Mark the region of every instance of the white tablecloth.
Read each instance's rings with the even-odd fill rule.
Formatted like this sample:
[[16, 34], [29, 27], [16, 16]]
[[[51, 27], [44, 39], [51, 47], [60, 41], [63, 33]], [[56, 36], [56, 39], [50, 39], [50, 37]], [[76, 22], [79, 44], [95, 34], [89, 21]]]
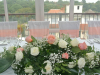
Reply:
[[[14, 72], [11, 67], [4, 72], [0, 74], [1, 75], [17, 75], [15, 74], [14, 73]], [[9, 45], [0, 46], [0, 52], [3, 52], [4, 51], [3, 47], [9, 48], [8, 47], [13, 45], [14, 44], [11, 45], [7, 44]], [[22, 47], [24, 45], [26, 45], [24, 44], [28, 42], [25, 41], [23, 41], [18, 44]]]
[[[89, 46], [93, 46], [93, 44], [96, 49], [96, 51], [100, 49], [99, 45], [100, 47], [100, 44], [97, 43], [91, 44], [85, 40], [83, 40], [79, 38], [76, 39], [80, 42], [78, 43], [83, 43], [84, 42]], [[0, 74], [1, 75], [17, 75], [15, 74], [14, 73], [14, 72], [11, 67], [4, 72]], [[27, 42], [23, 41], [18, 45], [22, 46]], [[3, 50], [3, 47], [2, 49], [3, 46], [0, 46], [0, 52], [4, 51]], [[82, 75], [84, 75], [83, 73]]]

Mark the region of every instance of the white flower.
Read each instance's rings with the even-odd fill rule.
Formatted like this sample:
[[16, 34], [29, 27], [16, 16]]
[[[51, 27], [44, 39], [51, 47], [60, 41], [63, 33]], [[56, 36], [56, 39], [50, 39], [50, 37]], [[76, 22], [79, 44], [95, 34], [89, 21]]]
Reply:
[[94, 60], [94, 54], [95, 56], [94, 52], [89, 52], [91, 53], [86, 53], [87, 57], [87, 58], [90, 62], [93, 58]]
[[50, 74], [52, 70], [52, 68], [51, 64], [46, 63], [48, 64], [45, 66], [46, 72], [43, 71], [43, 68], [42, 70], [42, 74]]
[[53, 44], [56, 45], [58, 45], [56, 44], [60, 41], [59, 40], [57, 37], [55, 41]]
[[26, 44], [22, 46], [22, 48], [26, 48], [27, 45]]
[[46, 63], [51, 65], [51, 62], [48, 60], [43, 63]]
[[85, 65], [85, 59], [84, 58], [80, 58], [78, 61], [78, 66], [79, 68], [83, 68]]
[[79, 43], [77, 39], [76, 38], [74, 39], [70, 42], [73, 47], [78, 46]]
[[52, 53], [51, 52], [50, 57], [53, 57], [55, 55]]
[[35, 71], [33, 71], [33, 67], [31, 66], [27, 67], [24, 68], [26, 74], [27, 73], [31, 74]]
[[69, 44], [64, 40], [60, 39], [59, 44], [58, 42], [59, 47], [63, 48], [67, 48], [67, 44]]
[[23, 55], [22, 51], [17, 51], [15, 55], [16, 57], [16, 61], [21, 61], [22, 57], [23, 59]]
[[8, 48], [9, 51], [13, 51], [14, 50], [14, 46], [12, 46]]
[[31, 50], [31, 55], [36, 56], [39, 54], [39, 48], [37, 47], [32, 47]]
[[99, 56], [96, 56], [96, 61], [99, 61]]
[[73, 62], [69, 62], [68, 67], [71, 68], [75, 67], [77, 65]]

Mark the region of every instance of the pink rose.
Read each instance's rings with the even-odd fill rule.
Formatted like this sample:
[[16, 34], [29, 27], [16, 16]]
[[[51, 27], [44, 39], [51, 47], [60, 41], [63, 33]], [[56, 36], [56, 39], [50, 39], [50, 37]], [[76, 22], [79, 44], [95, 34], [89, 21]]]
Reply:
[[48, 35], [47, 37], [47, 41], [49, 44], [53, 44], [54, 43], [56, 39], [54, 35]]
[[85, 42], [81, 43], [77, 46], [81, 49], [79, 50], [86, 50], [87, 46]]
[[69, 55], [67, 53], [63, 53], [62, 56], [62, 58], [68, 59]]
[[17, 49], [18, 53], [19, 51], [23, 51], [25, 50], [21, 47]]
[[25, 41], [29, 43], [33, 41], [31, 37], [32, 36], [29, 36], [25, 38]]

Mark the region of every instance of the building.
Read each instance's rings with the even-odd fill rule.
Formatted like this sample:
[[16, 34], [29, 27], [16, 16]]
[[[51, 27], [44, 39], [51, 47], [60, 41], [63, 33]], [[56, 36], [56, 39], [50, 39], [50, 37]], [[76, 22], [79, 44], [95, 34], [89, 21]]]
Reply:
[[[87, 16], [83, 15], [81, 19], [80, 29], [81, 27], [80, 31], [81, 29], [80, 34], [82, 39], [83, 38], [87, 39], [88, 35], [88, 21], [91, 20], [92, 21], [93, 20], [97, 20], [97, 15], [92, 16], [90, 15]], [[96, 13], [92, 10], [90, 9], [85, 12], [86, 13], [88, 14], [89, 13]]]
[[[58, 21], [69, 21], [69, 15], [66, 15], [66, 18], [65, 15], [63, 15], [63, 13], [69, 13], [69, 5], [66, 5], [66, 8], [61, 8], [61, 9], [51, 9], [47, 12], [50, 13], [50, 15], [48, 15], [48, 21], [50, 21], [50, 28], [59, 28], [59, 26], [58, 26]], [[89, 20], [89, 17], [87, 17], [85, 15], [78, 15], [78, 18], [77, 15], [74, 15], [74, 21], [76, 21], [79, 20], [80, 21], [80, 32], [79, 33], [80, 33], [80, 38], [87, 39], [87, 36], [88, 36], [88, 25], [87, 22]], [[83, 10], [83, 5], [74, 5], [74, 13], [82, 13], [82, 10]], [[90, 9], [84, 13], [96, 13]], [[51, 15], [51, 13], [58, 13], [58, 15], [55, 14], [54, 16], [53, 14]], [[93, 20], [93, 16], [92, 17], [90, 16], [90, 20]], [[47, 20], [47, 16], [45, 16], [46, 18], [45, 20]], [[59, 15], [60, 13], [62, 13], [62, 15]], [[94, 16], [94, 19], [95, 19], [95, 16]], [[65, 9], [66, 9], [66, 12]], [[55, 16], [56, 15], [56, 16]], [[58, 35], [58, 34], [57, 34]]]
[[65, 9], [60, 8], [62, 9], [51, 9], [47, 12], [50, 13], [65, 13]]
[[[82, 13], [83, 7], [83, 5], [74, 5], [74, 13]], [[69, 10], [70, 6], [68, 5], [66, 5], [66, 13], [69, 13]]]
[[[61, 21], [69, 21], [69, 15], [66, 15], [66, 18], [65, 15], [60, 16], [58, 15], [57, 14], [55, 18], [55, 15], [51, 15], [49, 16], [48, 17], [48, 21], [50, 21], [50, 24], [58, 24], [58, 22], [61, 18]], [[66, 5], [66, 6], [60, 9], [51, 9], [47, 12], [50, 13], [69, 13], [69, 5]], [[74, 5], [74, 13], [82, 13], [83, 7], [83, 5]], [[77, 19], [77, 17], [74, 18], [75, 21], [80, 20], [81, 20], [81, 15], [79, 15]], [[47, 17], [46, 15], [45, 17]], [[54, 27], [53, 25], [52, 27]], [[65, 11], [65, 9], [66, 9], [66, 10]], [[46, 22], [46, 19], [45, 20]], [[57, 27], [58, 27], [58, 26], [57, 25]]]
[[[56, 15], [49, 15], [48, 17], [48, 21], [50, 21], [50, 25], [51, 23], [50, 28], [55, 28], [55, 25], [57, 29], [58, 27], [59, 15], [54, 16]], [[47, 12], [51, 14], [52, 13], [65, 13], [65, 8], [64, 7], [60, 9], [51, 9]], [[47, 21], [47, 16], [45, 16], [45, 21]], [[63, 16], [62, 19], [64, 19]]]

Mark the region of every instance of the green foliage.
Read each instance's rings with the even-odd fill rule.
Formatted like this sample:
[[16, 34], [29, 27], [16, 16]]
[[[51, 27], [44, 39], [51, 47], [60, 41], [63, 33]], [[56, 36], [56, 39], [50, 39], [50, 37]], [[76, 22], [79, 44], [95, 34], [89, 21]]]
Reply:
[[[85, 75], [94, 75], [94, 73], [96, 73], [100, 74], [100, 67], [91, 68], [91, 69], [87, 67], [84, 67], [85, 71], [84, 69]], [[82, 71], [81, 70], [81, 72], [82, 72]]]
[[86, 2], [86, 0], [82, 0], [82, 3], [85, 4]]
[[34, 42], [38, 41], [32, 36], [31, 37], [33, 41]]
[[[50, 75], [52, 71], [56, 75], [56, 74], [67, 75], [78, 75], [79, 72], [79, 75], [81, 75], [84, 71], [86, 75], [93, 75], [95, 73], [100, 73], [100, 52], [94, 52], [94, 47], [92, 48], [91, 46], [87, 46], [87, 49], [83, 50], [79, 50], [81, 49], [77, 46], [78, 47], [72, 47], [70, 43], [71, 40], [69, 36], [68, 38], [68, 35], [64, 35], [63, 33], [63, 36], [60, 40], [63, 38], [63, 40], [60, 44], [59, 40], [56, 45], [54, 44], [50, 44], [48, 43], [48, 39], [46, 38], [44, 38], [40, 40], [36, 39], [32, 36], [30, 37], [34, 40], [30, 43], [27, 43], [26, 46], [23, 47], [24, 49], [25, 50], [20, 53], [22, 54], [18, 54], [19, 56], [22, 55], [21, 61], [16, 60], [17, 56], [16, 59], [14, 56], [16, 52], [16, 48], [15, 46], [13, 51], [12, 51], [4, 49], [4, 52], [2, 53], [0, 53], [1, 56], [2, 54], [2, 58], [0, 60], [0, 72], [2, 72], [4, 71], [11, 66], [12, 63], [12, 67], [14, 71], [17, 75], [22, 75], [20, 74], [24, 75], [26, 74], [26, 75], [30, 73], [25, 73], [25, 68], [30, 67], [31, 65], [31, 70], [35, 71], [31, 73], [34, 75], [35, 74], [40, 75], [38, 74], [42, 74], [42, 71], [47, 72], [47, 68], [48, 70], [51, 66], [52, 70], [50, 71]], [[68, 47], [63, 48], [60, 46], [58, 45], [62, 44], [62, 46], [64, 46], [63, 41], [67, 43], [68, 40], [69, 42], [67, 46]], [[86, 61], [84, 62], [79, 62], [80, 58], [84, 59]], [[40, 52], [36, 55], [34, 55], [34, 53], [37, 54], [35, 53]], [[83, 67], [82, 68], [78, 67], [82, 65]], [[3, 60], [4, 62], [4, 63], [2, 62]], [[50, 65], [49, 66], [49, 67], [46, 66]], [[27, 69], [30, 70], [30, 68]], [[85, 62], [85, 66], [84, 64]], [[80, 63], [81, 65], [79, 65]], [[44, 73], [43, 75], [45, 75]], [[35, 50], [37, 51], [34, 51]]]
[[0, 58], [0, 73], [4, 72], [6, 70], [11, 66], [12, 62], [12, 61], [7, 60], [3, 58]]
[[67, 74], [65, 75], [78, 75], [78, 68], [76, 68], [76, 67], [72, 69], [70, 68], [68, 68], [67, 64], [63, 63], [62, 64], [60, 63], [55, 63], [55, 69], [53, 69], [59, 73], [56, 74], [60, 73], [59, 74], [63, 75]]
[[19, 9], [16, 11], [14, 12], [17, 13], [33, 13], [32, 9], [30, 8], [23, 8]]
[[80, 47], [72, 47], [72, 49], [71, 49], [73, 53], [78, 53], [82, 51], [78, 48]]
[[2, 58], [0, 58], [0, 73], [4, 72], [5, 71], [10, 67], [11, 67], [11, 66], [13, 62], [16, 51], [15, 52], [16, 48], [15, 46], [13, 51], [10, 51], [5, 49], [5, 51], [0, 54], [1, 56], [2, 54]]
[[[35, 1], [33, 0], [7, 0], [8, 8], [8, 12], [11, 13], [15, 13], [17, 10], [17, 13], [22, 13], [20, 11], [24, 10], [22, 9], [25, 8], [29, 8], [27, 9], [26, 10], [30, 9], [29, 10], [29, 12], [31, 8], [32, 9], [32, 13], [35, 13]], [[45, 1], [44, 4], [44, 11], [47, 12], [51, 9], [62, 9], [60, 8], [67, 6], [65, 5], [69, 5], [69, 2], [67, 1], [58, 0], [58, 2], [53, 2]], [[99, 3], [100, 5], [100, 1], [98, 1], [95, 3], [86, 3], [86, 0], [82, 0], [82, 2], [75, 1], [75, 4], [80, 5], [80, 4], [83, 5], [83, 12], [88, 11], [86, 10], [92, 9], [93, 11], [100, 12], [99, 7], [100, 9]], [[3, 2], [2, 0], [0, 3], [0, 13], [4, 13], [4, 9]], [[26, 13], [26, 11], [23, 11], [23, 13]]]
[[20, 4], [13, 4], [9, 9], [10, 13], [14, 13], [15, 11], [23, 8]]

